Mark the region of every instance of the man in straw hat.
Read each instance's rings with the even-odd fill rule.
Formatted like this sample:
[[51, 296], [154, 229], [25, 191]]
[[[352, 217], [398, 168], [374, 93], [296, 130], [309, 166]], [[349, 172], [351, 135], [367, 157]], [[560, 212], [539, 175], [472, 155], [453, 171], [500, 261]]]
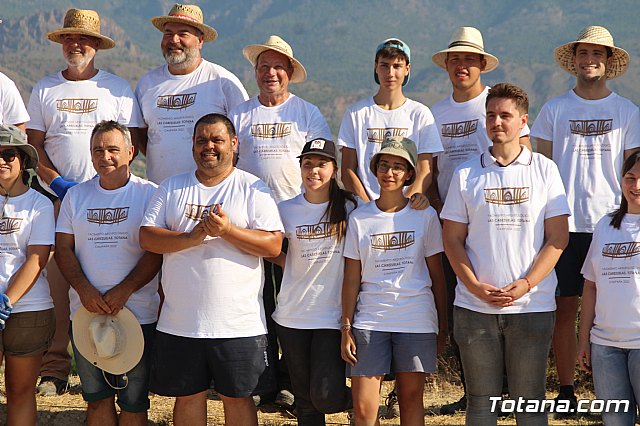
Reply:
[[0, 72], [0, 125], [14, 125], [25, 131], [25, 123], [29, 120], [29, 116], [20, 94], [14, 82], [4, 74]]
[[[76, 364], [82, 385], [83, 398], [88, 402], [87, 424], [119, 424], [114, 403], [116, 393], [121, 410], [119, 421], [123, 424], [147, 425], [148, 396], [149, 356], [158, 315], [159, 301], [157, 274], [162, 262], [162, 256], [147, 252], [140, 248], [138, 234], [143, 215], [156, 188], [155, 184], [132, 175], [129, 166], [135, 152], [128, 129], [123, 125], [114, 121], [103, 121], [95, 126], [91, 136], [91, 158], [99, 177], [80, 184], [70, 189], [62, 204], [57, 222], [55, 256], [63, 276], [70, 282], [72, 288], [69, 295], [73, 322], [72, 340]], [[114, 349], [102, 364], [82, 350], [86, 339], [79, 343], [77, 333], [86, 334], [88, 325], [75, 324], [78, 310], [102, 317], [117, 316], [125, 306], [133, 313], [132, 317], [135, 324], [141, 324], [144, 343], [139, 345], [141, 358], [135, 359], [122, 370], [112, 369], [127, 352], [134, 349], [128, 341], [122, 343], [127, 347]]]
[[609, 30], [598, 26], [588, 26], [581, 31], [576, 40], [554, 49], [555, 60], [563, 69], [576, 77], [576, 85], [572, 90], [547, 102], [542, 108], [532, 128], [531, 135], [538, 141], [538, 151], [555, 161], [559, 168], [567, 193], [572, 215], [569, 220], [570, 241], [556, 268], [559, 284], [557, 294], [557, 314], [553, 345], [560, 385], [560, 391], [557, 399], [570, 401], [572, 408], [577, 405], [573, 387], [576, 356], [576, 337], [575, 322], [584, 280], [580, 271], [590, 244], [595, 225], [601, 217], [610, 212], [620, 203], [621, 193], [619, 175], [624, 159], [640, 146], [640, 114], [637, 107], [628, 100], [611, 91], [606, 82], [622, 75], [628, 67], [629, 57], [627, 51], [615, 46]]
[[[255, 175], [265, 182], [271, 188], [277, 203], [300, 195], [302, 184], [298, 156], [306, 142], [318, 138], [332, 139], [328, 124], [317, 107], [291, 93], [289, 89], [289, 83], [303, 83], [307, 77], [305, 67], [294, 57], [292, 47], [278, 35], [272, 35], [262, 44], [247, 45], [243, 50], [243, 54], [253, 67], [257, 85], [260, 91], [257, 96], [235, 107], [229, 115], [237, 130], [238, 138], [238, 158], [237, 167]], [[282, 275], [282, 270], [270, 262], [265, 262], [265, 279], [264, 300], [270, 339], [270, 355], [273, 365], [278, 364], [279, 391], [275, 401], [289, 409], [293, 404], [293, 395], [290, 391], [290, 383], [285, 363], [278, 361], [278, 348], [275, 326], [271, 316], [275, 309], [275, 294], [279, 292]]]
[[206, 421], [206, 400], [211, 381], [223, 402], [226, 425], [257, 425], [257, 415], [252, 396], [273, 392], [275, 388], [273, 373], [268, 367], [266, 325], [261, 298], [263, 273], [262, 258], [280, 255], [283, 229], [276, 205], [266, 184], [254, 176], [233, 166], [233, 155], [238, 143], [233, 124], [225, 115], [209, 114], [197, 120], [194, 129], [192, 154], [197, 166], [196, 170], [171, 177], [161, 183], [146, 213], [140, 231], [140, 241], [143, 248], [164, 255], [162, 282], [165, 297], [158, 324], [154, 347], [150, 389], [155, 393], [176, 398], [173, 419], [176, 425], [204, 425]]
[[166, 63], [142, 76], [136, 88], [136, 93], [147, 127], [141, 134], [140, 151], [146, 155], [148, 176], [151, 181], [158, 183], [171, 176], [193, 170], [195, 166], [190, 151], [193, 125], [198, 118], [208, 113], [216, 112], [227, 115], [232, 108], [248, 99], [248, 95], [238, 78], [226, 69], [202, 58], [201, 53], [204, 43], [214, 41], [217, 36], [216, 30], [204, 23], [202, 11], [197, 5], [174, 4], [167, 16], [158, 16], [151, 19], [152, 24], [164, 34], [160, 46]]
[[373, 78], [380, 85], [376, 94], [349, 107], [346, 111], [340, 127], [337, 145], [341, 147], [342, 158], [341, 175], [345, 188], [367, 202], [376, 199], [379, 195], [379, 186], [376, 178], [369, 169], [368, 165], [371, 157], [379, 151], [382, 142], [386, 136], [401, 136], [414, 140], [418, 148], [418, 169], [415, 181], [406, 191], [406, 195], [411, 197], [413, 207], [422, 206], [426, 207], [426, 192], [431, 182], [432, 157], [443, 150], [431, 111], [425, 105], [404, 97], [403, 86], [409, 81], [411, 55], [409, 45], [396, 38], [391, 38], [382, 42], [376, 49]]
[[[63, 28], [47, 33], [46, 38], [62, 45], [62, 53], [67, 65], [65, 70], [46, 76], [35, 85], [28, 104], [30, 120], [26, 125], [29, 143], [35, 147], [39, 155], [38, 177], [43, 190], [54, 198], [63, 199], [68, 189], [78, 183], [91, 179], [96, 172], [92, 164], [89, 146], [91, 130], [101, 120], [114, 120], [132, 129], [142, 126], [143, 122], [134, 94], [128, 82], [108, 72], [96, 68], [94, 62], [97, 51], [114, 48], [115, 42], [100, 32], [100, 18], [94, 10], [69, 9], [65, 14]], [[56, 311], [57, 329], [53, 342], [43, 361], [39, 391], [43, 395], [54, 395], [65, 390], [70, 366], [70, 357], [68, 353], [69, 284], [61, 277], [53, 260], [47, 268]]]
[[[433, 112], [444, 151], [433, 159], [433, 167], [434, 177], [429, 193], [429, 199], [434, 207], [440, 211], [445, 200], [454, 171], [460, 164], [479, 155], [492, 144], [486, 133], [486, 110], [485, 103], [489, 88], [482, 83], [481, 74], [490, 72], [498, 66], [498, 58], [485, 51], [482, 35], [479, 30], [473, 27], [458, 27], [453, 33], [448, 47], [434, 54], [431, 59], [435, 64], [447, 71], [452, 87], [452, 94], [432, 107]], [[445, 256], [443, 260], [448, 290], [448, 307], [450, 332], [453, 333], [453, 298], [458, 281]], [[440, 414], [452, 414], [466, 409], [466, 393], [458, 401], [441, 406]], [[526, 145], [531, 150], [528, 136], [530, 128], [525, 124], [520, 135], [520, 143]], [[460, 365], [461, 382], [464, 388], [464, 373], [462, 369], [458, 348], [452, 335], [451, 341]]]

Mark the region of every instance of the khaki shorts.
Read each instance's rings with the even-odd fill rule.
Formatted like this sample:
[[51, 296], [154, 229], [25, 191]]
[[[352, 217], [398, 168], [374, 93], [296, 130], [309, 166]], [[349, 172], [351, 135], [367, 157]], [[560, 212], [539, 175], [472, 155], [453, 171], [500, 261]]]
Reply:
[[49, 309], [42, 311], [34, 311], [11, 314], [6, 323], [6, 327], [0, 334], [0, 351], [6, 355], [22, 357], [39, 355], [45, 352], [49, 347], [55, 332], [56, 324], [54, 310]]

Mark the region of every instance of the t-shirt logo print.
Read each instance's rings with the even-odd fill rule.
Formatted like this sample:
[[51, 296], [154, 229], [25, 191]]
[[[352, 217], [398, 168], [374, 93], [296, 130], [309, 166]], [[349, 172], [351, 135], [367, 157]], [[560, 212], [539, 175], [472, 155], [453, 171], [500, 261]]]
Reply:
[[571, 134], [574, 134], [584, 136], [593, 136], [604, 135], [612, 131], [612, 123], [613, 119], [595, 119], [591, 120], [569, 120]]
[[506, 187], [502, 188], [484, 188], [484, 196], [485, 202], [492, 204], [507, 205], [511, 205], [522, 204], [529, 201], [529, 187]]
[[98, 106], [98, 99], [68, 98], [61, 99], [56, 99], [56, 107], [57, 111], [62, 112], [66, 112], [78, 114], [84, 114], [92, 112], [97, 110]]
[[185, 109], [195, 104], [196, 98], [197, 93], [185, 93], [187, 94], [166, 95], [162, 95], [157, 97], [157, 101], [156, 103], [157, 107], [169, 110], [180, 110]]
[[640, 242], [620, 242], [618, 243], [609, 243], [605, 244], [602, 250], [602, 256], [610, 258], [630, 258], [639, 254], [640, 254]]
[[320, 223], [311, 225], [306, 225], [296, 226], [296, 235], [297, 239], [302, 240], [313, 240], [330, 238], [337, 234], [336, 226], [332, 227], [330, 222], [321, 222]]
[[408, 132], [408, 128], [389, 127], [389, 128], [366, 128], [367, 136], [367, 141], [371, 143], [375, 143], [380, 144], [388, 137], [395, 136], [406, 137]]
[[185, 217], [193, 220], [198, 221], [207, 217], [210, 212], [217, 213], [217, 208], [216, 210], [217, 203], [213, 203], [208, 205], [203, 205], [187, 203], [185, 205]]
[[370, 235], [370, 241], [372, 249], [384, 251], [406, 249], [415, 243], [415, 231], [399, 231], [397, 232], [374, 234]]
[[127, 220], [129, 211], [129, 207], [120, 207], [118, 208], [103, 208], [87, 209], [87, 221], [93, 223], [100, 225], [109, 225], [119, 223]]
[[478, 119], [471, 120], [453, 123], [446, 123], [442, 125], [441, 130], [441, 136], [444, 138], [460, 138], [467, 137], [473, 134], [477, 131], [478, 125]]
[[254, 138], [273, 139], [277, 139], [289, 136], [291, 134], [292, 124], [291, 122], [285, 122], [281, 123], [273, 123], [251, 124], [251, 134]]
[[6, 235], [14, 233], [19, 231], [21, 227], [22, 222], [23, 218], [14, 218], [4, 217], [0, 219], [0, 235]]

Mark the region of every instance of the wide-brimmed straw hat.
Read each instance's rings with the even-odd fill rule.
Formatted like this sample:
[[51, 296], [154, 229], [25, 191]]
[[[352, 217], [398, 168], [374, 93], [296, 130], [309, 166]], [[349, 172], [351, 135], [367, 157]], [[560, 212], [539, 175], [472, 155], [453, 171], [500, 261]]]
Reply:
[[144, 349], [144, 338], [140, 324], [130, 310], [123, 306], [116, 316], [92, 313], [81, 306], [72, 318], [72, 330], [74, 343], [81, 355], [98, 368], [113, 374], [121, 374], [129, 372], [138, 364], [142, 357]]
[[417, 161], [418, 154], [416, 145], [413, 141], [405, 137], [399, 136], [388, 136], [382, 142], [380, 151], [373, 156], [370, 161], [370, 169], [375, 176], [377, 172], [376, 168], [379, 156], [385, 154], [396, 156], [405, 159], [413, 170], [414, 173], [410, 179], [403, 184], [406, 186], [412, 184], [416, 177]]
[[213, 28], [205, 24], [202, 11], [199, 6], [180, 4], [176, 3], [171, 9], [167, 16], [157, 16], [151, 19], [151, 22], [159, 31], [164, 32], [164, 25], [171, 22], [187, 24], [196, 28], [203, 33], [203, 42], [210, 42], [217, 38], [217, 31]]
[[558, 47], [554, 50], [555, 61], [565, 70], [574, 76], [577, 75], [573, 61], [573, 47], [575, 44], [582, 43], [594, 44], [609, 47], [613, 53], [610, 61], [608, 61], [606, 68], [606, 78], [609, 80], [620, 76], [625, 73], [628, 67], [630, 56], [624, 49], [615, 46], [613, 38], [610, 33], [606, 28], [599, 26], [588, 26], [579, 33], [576, 40], [562, 45]]
[[50, 32], [46, 34], [47, 39], [57, 43], [63, 43], [63, 35], [74, 34], [79, 34], [94, 37], [100, 40], [98, 48], [104, 50], [113, 48], [116, 44], [114, 40], [101, 34], [100, 31], [100, 18], [97, 12], [93, 10], [84, 10], [72, 8], [67, 11], [64, 18], [63, 28]]
[[449, 43], [448, 48], [435, 53], [432, 57], [432, 61], [441, 68], [446, 69], [445, 61], [448, 53], [458, 52], [467, 53], [475, 53], [483, 55], [486, 62], [486, 65], [482, 73], [490, 72], [498, 66], [499, 62], [498, 58], [486, 52], [484, 48], [483, 38], [481, 32], [477, 29], [473, 27], [458, 27], [454, 32]]
[[294, 58], [293, 54], [293, 50], [289, 44], [280, 37], [276, 35], [270, 35], [264, 44], [255, 44], [246, 46], [243, 50], [243, 55], [252, 65], [255, 68], [259, 55], [268, 50], [272, 50], [280, 53], [288, 57], [291, 61], [293, 68], [293, 72], [289, 81], [292, 83], [300, 83], [305, 81], [307, 77], [307, 74], [305, 69], [301, 62]]
[[23, 169], [32, 169], [36, 171], [39, 159], [36, 149], [31, 145], [27, 143], [27, 137], [26, 133], [16, 126], [10, 125], [0, 125], [0, 148], [5, 147], [15, 147], [23, 152], [26, 156], [26, 157], [22, 166]]

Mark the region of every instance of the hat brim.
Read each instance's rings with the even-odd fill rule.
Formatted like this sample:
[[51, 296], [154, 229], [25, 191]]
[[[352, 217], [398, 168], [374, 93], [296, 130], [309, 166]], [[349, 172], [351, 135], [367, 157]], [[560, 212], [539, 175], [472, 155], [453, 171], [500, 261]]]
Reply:
[[140, 361], [142, 357], [144, 349], [144, 338], [140, 324], [131, 311], [124, 306], [115, 317], [117, 318], [125, 332], [125, 344], [122, 352], [110, 358], [102, 358], [97, 355], [95, 348], [91, 341], [89, 325], [93, 319], [99, 315], [88, 311], [82, 305], [75, 314], [72, 320], [72, 329], [74, 344], [81, 355], [98, 368], [113, 374], [123, 374], [128, 372], [134, 368]]
[[289, 81], [292, 83], [303, 83], [307, 78], [307, 74], [306, 70], [300, 61], [299, 61], [285, 51], [275, 46], [271, 46], [259, 44], [247, 45], [243, 50], [243, 55], [251, 64], [254, 68], [256, 67], [257, 59], [261, 53], [270, 50], [283, 54], [291, 60], [293, 65], [293, 72]]
[[487, 73], [495, 69], [499, 64], [498, 58], [482, 50], [467, 46], [454, 46], [454, 47], [442, 50], [432, 55], [432, 59], [433, 63], [446, 70], [446, 63], [445, 63], [448, 53], [458, 52], [459, 53], [474, 53], [478, 54], [483, 55], [486, 62], [486, 66], [480, 73]]
[[212, 41], [216, 39], [218, 35], [217, 31], [213, 28], [205, 24], [192, 21], [188, 19], [178, 17], [168, 16], [158, 16], [151, 19], [151, 22], [159, 31], [164, 32], [164, 25], [167, 23], [180, 23], [188, 25], [198, 29], [203, 33], [203, 41], [208, 42]]
[[336, 156], [331, 154], [320, 151], [310, 151], [297, 156], [298, 159], [301, 159], [307, 156], [311, 155], [315, 155], [325, 157], [335, 161], [337, 161]]
[[84, 29], [76, 28], [63, 28], [58, 30], [50, 32], [46, 34], [47, 39], [54, 42], [62, 44], [64, 35], [73, 34], [77, 34], [89, 36], [99, 39], [100, 42], [97, 49], [104, 50], [113, 48], [116, 44], [114, 40], [101, 34], [90, 31]]
[[0, 144], [0, 148], [10, 147], [14, 147], [22, 151], [26, 155], [26, 159], [21, 167], [24, 169], [30, 169], [37, 170], [39, 159], [36, 149], [31, 145], [27, 143], [23, 144], [21, 143], [19, 144]]
[[371, 158], [370, 163], [370, 169], [374, 176], [377, 176], [376, 164], [378, 160], [378, 157], [384, 154], [399, 157], [405, 159], [413, 171], [412, 177], [407, 181], [405, 181], [404, 186], [410, 185], [415, 181], [416, 175], [416, 166], [408, 153], [408, 152], [395, 149], [388, 150], [382, 150], [377, 153]]
[[577, 73], [573, 61], [573, 45], [577, 43], [594, 44], [611, 48], [613, 53], [611, 59], [611, 65], [606, 67], [606, 79], [609, 80], [616, 78], [622, 75], [627, 71], [630, 59], [628, 52], [621, 48], [592, 42], [585, 40], [580, 41], [575, 41], [564, 44], [554, 49], [554, 58], [556, 63], [567, 72], [577, 77]]

